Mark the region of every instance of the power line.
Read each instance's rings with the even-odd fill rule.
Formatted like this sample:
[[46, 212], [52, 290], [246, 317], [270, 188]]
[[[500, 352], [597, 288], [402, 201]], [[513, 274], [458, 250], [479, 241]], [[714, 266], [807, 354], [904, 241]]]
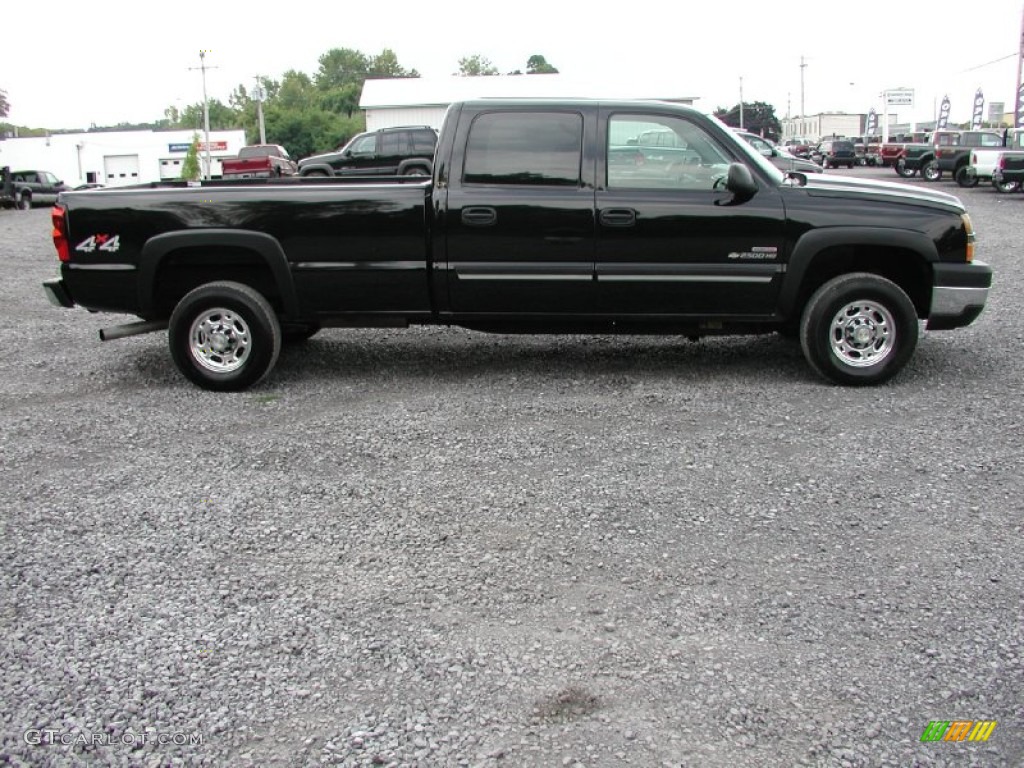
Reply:
[[962, 72], [967, 72], [976, 70], [1014, 57], [1018, 56], [1018, 52], [1015, 52], [1010, 54], [985, 63], [966, 69], [960, 71]]

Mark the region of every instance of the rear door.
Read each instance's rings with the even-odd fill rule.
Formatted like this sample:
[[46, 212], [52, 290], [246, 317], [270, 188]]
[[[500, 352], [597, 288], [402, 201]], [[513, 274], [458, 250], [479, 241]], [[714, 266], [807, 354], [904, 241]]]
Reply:
[[450, 307], [453, 312], [491, 315], [510, 314], [567, 315], [594, 311], [594, 159], [585, 157], [584, 148], [595, 146], [596, 114], [595, 107], [482, 107], [475, 109], [465, 106], [457, 128], [450, 172], [440, 183], [447, 186], [445, 251], [435, 265], [446, 272]]
[[[670, 315], [737, 316], [770, 315], [774, 311], [783, 273], [783, 207], [777, 182], [763, 174], [750, 160], [716, 135], [711, 123], [697, 116], [638, 114], [610, 107], [601, 109], [599, 128], [604, 153], [598, 166], [596, 274], [600, 307], [604, 313], [634, 316]], [[677, 135], [676, 158], [634, 166], [614, 161], [619, 148], [633, 146], [645, 132], [667, 130]], [[761, 189], [751, 200], [730, 206], [731, 194], [720, 188], [731, 161], [747, 161]]]

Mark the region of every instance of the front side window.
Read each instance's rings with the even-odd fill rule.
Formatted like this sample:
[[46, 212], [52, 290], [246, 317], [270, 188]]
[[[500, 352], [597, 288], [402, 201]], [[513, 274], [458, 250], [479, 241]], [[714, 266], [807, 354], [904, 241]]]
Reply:
[[371, 134], [355, 140], [350, 151], [354, 154], [372, 154], [376, 152], [377, 140], [377, 134]]
[[607, 184], [610, 189], [618, 188], [712, 190], [717, 181], [726, 177], [730, 158], [719, 142], [702, 128], [682, 117], [617, 114], [610, 117], [608, 126], [607, 167]]
[[463, 179], [464, 183], [535, 185], [550, 186], [580, 186], [582, 153], [583, 119], [580, 113], [494, 112], [479, 115], [472, 123], [467, 143]]

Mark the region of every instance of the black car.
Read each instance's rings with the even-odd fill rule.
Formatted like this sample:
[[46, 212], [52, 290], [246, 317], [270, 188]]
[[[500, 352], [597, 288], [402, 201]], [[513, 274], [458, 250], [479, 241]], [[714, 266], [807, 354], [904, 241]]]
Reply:
[[813, 157], [823, 168], [827, 168], [844, 166], [852, 169], [858, 161], [854, 142], [846, 140], [828, 140], [820, 143], [814, 152]]
[[298, 170], [300, 176], [398, 175], [429, 176], [432, 172], [432, 163], [437, 140], [437, 131], [429, 126], [407, 126], [382, 129], [358, 134], [336, 152], [318, 155], [300, 160]]
[[816, 163], [806, 159], [799, 158], [784, 149], [777, 147], [758, 135], [742, 131], [736, 131], [738, 135], [749, 143], [779, 169], [783, 171], [795, 171], [807, 173], [821, 173], [823, 169]]

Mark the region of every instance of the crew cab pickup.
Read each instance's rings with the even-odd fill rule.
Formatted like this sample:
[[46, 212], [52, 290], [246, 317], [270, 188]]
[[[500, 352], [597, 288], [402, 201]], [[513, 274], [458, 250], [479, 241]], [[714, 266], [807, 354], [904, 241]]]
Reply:
[[278, 145], [252, 145], [241, 148], [236, 159], [222, 159], [222, 177], [226, 179], [240, 179], [288, 176], [293, 175], [297, 172], [297, 166], [284, 148]]
[[[992, 282], [992, 270], [974, 259], [974, 229], [959, 199], [942, 192], [827, 174], [782, 173], [720, 121], [685, 106], [667, 103], [494, 99], [452, 104], [443, 122], [430, 178], [286, 179], [205, 182], [193, 188], [181, 182], [66, 193], [51, 214], [61, 276], [43, 284], [50, 301], [60, 306], [137, 315], [141, 322], [100, 330], [102, 340], [167, 328], [171, 355], [184, 377], [211, 390], [243, 390], [273, 369], [283, 340], [306, 338], [324, 327], [403, 327], [416, 324], [444, 324], [491, 332], [720, 334], [777, 332], [798, 337], [810, 366], [832, 382], [861, 386], [886, 381], [905, 366], [918, 344], [920, 319], [933, 331], [969, 325], [982, 312]], [[647, 132], [668, 130], [677, 136], [672, 159], [642, 164], [611, 162], [618, 150]]]
[[11, 171], [6, 167], [0, 182], [0, 203], [5, 207], [14, 207], [25, 211], [36, 205], [53, 205], [60, 193], [69, 188], [50, 171], [29, 170]]

